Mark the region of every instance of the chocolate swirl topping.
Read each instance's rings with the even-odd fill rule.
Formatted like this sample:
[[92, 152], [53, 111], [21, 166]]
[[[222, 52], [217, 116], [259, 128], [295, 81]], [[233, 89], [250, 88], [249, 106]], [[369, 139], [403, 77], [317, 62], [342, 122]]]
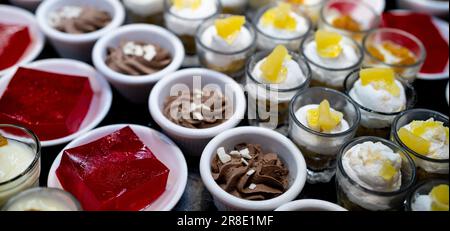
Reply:
[[52, 13], [50, 19], [56, 29], [62, 32], [73, 34], [81, 34], [93, 32], [98, 30], [108, 25], [112, 20], [111, 16], [108, 12], [96, 9], [97, 8], [89, 7], [66, 6], [56, 12]]
[[[266, 200], [274, 198], [280, 195], [286, 191], [288, 187], [288, 170], [279, 158], [277, 154], [273, 153], [264, 154], [259, 144], [238, 144], [234, 149], [238, 151], [230, 152], [231, 159], [228, 163], [223, 163], [218, 155], [213, 159], [212, 168], [212, 174], [215, 181], [227, 192], [239, 198], [250, 200]], [[248, 159], [241, 155], [237, 154], [240, 151], [246, 153], [246, 148], [252, 159]]]

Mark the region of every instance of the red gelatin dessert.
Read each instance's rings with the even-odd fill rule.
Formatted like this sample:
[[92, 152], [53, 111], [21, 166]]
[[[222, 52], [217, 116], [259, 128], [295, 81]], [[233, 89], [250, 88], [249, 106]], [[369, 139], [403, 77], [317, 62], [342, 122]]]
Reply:
[[0, 70], [3, 70], [12, 66], [16, 64], [21, 58], [25, 52], [31, 44], [31, 37], [29, 32], [28, 27], [19, 25], [13, 25], [0, 23]]
[[137, 211], [146, 207], [156, 200], [165, 190], [170, 170], [154, 156], [152, 152], [139, 138], [130, 127], [126, 127], [111, 134], [90, 143], [64, 151], [60, 164], [56, 172], [56, 174], [64, 189], [72, 193], [80, 202], [85, 210], [92, 210], [96, 211], [103, 210], [133, 211]]
[[21, 125], [35, 132], [40, 140], [50, 140], [60, 138], [72, 134], [78, 130], [84, 119], [89, 109], [93, 96], [93, 92], [87, 77], [68, 75], [48, 72], [24, 68], [19, 68], [11, 80], [6, 90], [0, 99], [0, 123], [15, 124]]

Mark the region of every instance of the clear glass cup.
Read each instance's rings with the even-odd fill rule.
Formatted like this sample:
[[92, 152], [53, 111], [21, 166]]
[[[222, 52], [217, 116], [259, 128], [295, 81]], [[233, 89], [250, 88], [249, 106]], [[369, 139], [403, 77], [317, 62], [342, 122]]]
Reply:
[[305, 81], [296, 86], [291, 86], [288, 88], [278, 88], [271, 84], [267, 84], [259, 81], [254, 77], [252, 73], [257, 63], [269, 55], [270, 51], [263, 51], [257, 53], [251, 57], [246, 67], [246, 90], [248, 94], [248, 120], [250, 125], [275, 129], [284, 134], [287, 134], [289, 115], [289, 104], [292, 98], [298, 93], [308, 88], [311, 78], [311, 71], [309, 65], [297, 53], [290, 51], [289, 53], [293, 60], [297, 62], [305, 77]]
[[31, 131], [25, 128], [15, 125], [0, 124], [0, 135], [9, 140], [16, 141], [23, 144], [27, 146], [32, 150], [34, 154], [34, 158], [28, 167], [21, 173], [15, 177], [6, 181], [0, 183], [0, 207], [10, 198], [19, 193], [29, 188], [39, 186], [39, 180], [40, 172], [41, 164], [40, 166], [41, 147], [40, 142], [36, 135]]
[[245, 68], [247, 61], [255, 51], [255, 46], [256, 34], [255, 30], [253, 26], [250, 22], [246, 22], [244, 26], [245, 28], [250, 34], [252, 38], [248, 43], [249, 45], [243, 49], [236, 51], [232, 51], [220, 50], [214, 47], [209, 44], [205, 44], [202, 37], [206, 30], [214, 26], [214, 23], [217, 18], [225, 18], [231, 15], [220, 15], [216, 18], [214, 18], [205, 22], [198, 28], [196, 38], [197, 52], [201, 66], [229, 75], [239, 82], [241, 81], [245, 73]]
[[293, 4], [295, 9], [301, 12], [302, 12], [309, 17], [312, 23], [313, 27], [317, 27], [320, 16], [320, 11], [324, 5], [327, 0], [317, 0], [317, 2], [313, 4], [306, 4], [308, 3], [300, 4], [295, 4], [290, 2], [292, 1], [288, 0], [277, 0], [280, 1], [287, 2]]
[[[413, 82], [421, 69], [425, 61], [426, 55], [426, 50], [422, 42], [417, 38], [413, 35], [407, 32], [401, 30], [390, 28], [380, 28], [369, 33], [363, 40], [363, 47], [365, 55], [363, 66], [368, 67], [388, 67], [393, 69], [404, 79], [409, 82]], [[407, 65], [397, 64], [388, 63], [373, 55], [368, 49], [376, 44], [381, 44], [385, 42], [391, 42], [402, 46], [406, 48], [413, 53], [416, 58], [416, 62], [412, 64]]]
[[276, 0], [248, 0], [249, 2], [249, 6], [251, 10], [255, 10], [260, 9], [260, 8], [265, 6], [274, 2]]
[[229, 14], [235, 14], [244, 15], [246, 11], [248, 3], [248, 0], [231, 0], [233, 1], [227, 0], [221, 0], [222, 8], [222, 13]]
[[[337, 194], [338, 204], [351, 211], [400, 211], [404, 209], [403, 207], [406, 196], [413, 186], [415, 181], [416, 175], [415, 166], [414, 162], [409, 155], [403, 152], [402, 149], [395, 144], [387, 140], [376, 137], [359, 137], [343, 145], [338, 156], [338, 164], [336, 176]], [[349, 176], [345, 171], [342, 161], [342, 156], [353, 147], [364, 142], [380, 142], [402, 156], [401, 176], [401, 186], [399, 190], [391, 192], [382, 192], [369, 189], [361, 185]]]
[[[330, 181], [335, 174], [336, 170], [336, 161], [339, 150], [342, 145], [354, 137], [360, 121], [360, 113], [358, 108], [348, 96], [332, 89], [317, 87], [313, 87], [297, 94], [292, 100], [290, 104], [289, 138], [299, 147], [305, 159], [307, 166], [307, 179], [308, 183], [325, 183]], [[343, 118], [349, 123], [349, 129], [335, 134], [325, 133], [319, 132], [312, 129], [301, 123], [296, 114], [299, 109], [305, 106], [313, 104], [319, 104], [325, 99], [330, 102], [330, 107], [345, 114]]]
[[399, 145], [405, 152], [409, 153], [415, 162], [417, 168], [417, 177], [419, 180], [436, 179], [448, 179], [449, 171], [449, 159], [435, 159], [419, 154], [412, 150], [402, 142], [398, 135], [398, 132], [401, 128], [415, 120], [425, 121], [432, 118], [436, 121], [440, 121], [444, 123], [444, 126], [449, 127], [449, 117], [437, 112], [425, 109], [413, 109], [404, 112], [397, 116], [394, 121], [392, 126], [391, 135], [391, 139]]
[[221, 12], [221, 5], [219, 0], [207, 0], [210, 1], [214, 1], [216, 6], [215, 10], [211, 12], [211, 14], [206, 17], [198, 18], [200, 17], [195, 17], [189, 18], [178, 15], [170, 9], [173, 7], [173, 0], [165, 0], [164, 5], [165, 11], [164, 15], [165, 27], [172, 32], [178, 36], [181, 40], [185, 48], [186, 55], [192, 56], [196, 55], [196, 43], [195, 39], [197, 28], [205, 21], [209, 19], [214, 17]]
[[[319, 28], [327, 30], [334, 31], [353, 38], [353, 39], [359, 43], [362, 43], [364, 36], [370, 32], [378, 27], [380, 23], [380, 15], [370, 6], [366, 4], [362, 1], [346, 0], [335, 0], [331, 1], [328, 1], [322, 8], [320, 12]], [[334, 18], [340, 15], [350, 15], [353, 19], [358, 21], [362, 28], [358, 31], [353, 31], [340, 28], [334, 26], [333, 23]]]
[[[410, 109], [414, 107], [417, 101], [417, 96], [416, 91], [413, 86], [399, 77], [396, 79], [401, 82], [405, 90], [406, 98], [407, 102], [404, 110], [398, 112], [388, 113], [376, 111], [368, 108], [352, 99], [355, 103], [360, 108], [361, 114], [361, 122], [357, 132], [357, 136], [375, 136], [383, 138], [388, 139], [390, 134], [391, 126], [395, 117], [404, 111]], [[357, 80], [359, 80], [359, 70], [355, 70], [348, 75], [344, 82], [344, 89], [346, 93], [351, 99], [350, 92], [354, 85]]]
[[306, 20], [307, 28], [306, 32], [297, 36], [286, 38], [288, 37], [278, 37], [268, 34], [261, 29], [258, 25], [261, 18], [266, 11], [277, 6], [279, 3], [274, 3], [260, 9], [256, 14], [254, 18], [254, 22], [257, 33], [257, 48], [260, 50], [270, 50], [274, 49], [278, 45], [283, 45], [290, 50], [295, 51], [299, 51], [300, 45], [303, 40], [309, 33], [312, 29], [312, 25], [310, 19], [305, 15], [301, 12], [295, 11], [294, 12]]
[[414, 204], [419, 196], [428, 195], [434, 187], [441, 185], [448, 185], [450, 181], [446, 180], [438, 180], [434, 179], [436, 180], [431, 180], [425, 181], [417, 185], [416, 186], [408, 195], [405, 202], [405, 210], [408, 211], [424, 211], [426, 210], [421, 210], [417, 208]]
[[123, 4], [127, 12], [128, 21], [135, 23], [145, 23], [158, 25], [163, 27], [164, 21], [164, 9], [163, 5], [165, 0], [150, 0], [146, 1], [136, 0], [123, 0]]
[[81, 211], [82, 209], [80, 204], [73, 195], [63, 190], [55, 188], [41, 188], [32, 188], [22, 192], [11, 198], [5, 205], [2, 209], [4, 211]]
[[315, 42], [315, 38], [314, 34], [307, 37], [301, 44], [300, 52], [310, 66], [312, 71], [312, 77], [311, 86], [318, 86], [331, 88], [336, 90], [343, 91], [345, 78], [353, 71], [360, 68], [362, 64], [364, 55], [363, 51], [360, 45], [350, 37], [345, 37], [351, 46], [355, 51], [358, 56], [358, 61], [354, 65], [348, 66], [344, 66], [341, 68], [333, 68], [316, 62], [312, 60], [306, 52], [306, 46], [311, 43]]

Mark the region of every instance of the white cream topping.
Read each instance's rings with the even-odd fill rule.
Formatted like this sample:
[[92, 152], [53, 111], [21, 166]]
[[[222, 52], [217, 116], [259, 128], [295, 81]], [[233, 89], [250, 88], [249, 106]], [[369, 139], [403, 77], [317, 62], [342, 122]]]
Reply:
[[221, 3], [223, 7], [237, 7], [241, 6], [244, 7], [246, 5], [247, 1], [248, 0], [221, 0]]
[[61, 20], [65, 19], [69, 19], [76, 18], [80, 16], [83, 10], [83, 8], [82, 7], [74, 6], [64, 6], [58, 10], [54, 11], [49, 14], [49, 24], [52, 26], [56, 26], [60, 24]]
[[[341, 48], [342, 46], [342, 51], [338, 57], [334, 58], [324, 58], [319, 55], [317, 51], [317, 44], [314, 40], [305, 46], [304, 55], [313, 62], [321, 66], [328, 68], [339, 69], [343, 69], [351, 67], [358, 63], [360, 56], [357, 51], [352, 44], [351, 40], [349, 38], [343, 37], [340, 43]], [[327, 78], [335, 78], [331, 76]], [[314, 66], [311, 67], [314, 68]]]
[[150, 61], [156, 56], [156, 50], [154, 46], [149, 44], [145, 45], [140, 45], [133, 42], [128, 42], [123, 46], [122, 50], [124, 54], [128, 55], [139, 56], [144, 58], [145, 60]]
[[33, 197], [29, 196], [29, 197], [21, 199], [21, 200], [16, 202], [12, 206], [7, 209], [10, 211], [70, 211], [71, 209], [66, 205], [61, 202], [47, 196]]
[[17, 141], [12, 140], [8, 140], [8, 144], [4, 146], [0, 147], [0, 183], [10, 180], [24, 172], [30, 165], [33, 162], [35, 155], [32, 149], [28, 146], [24, 144]]
[[[188, 7], [178, 8], [174, 6], [170, 7], [170, 12], [180, 17], [187, 19], [201, 19], [209, 17], [213, 15], [217, 10], [217, 8], [216, 1], [212, 0], [202, 0], [200, 6], [196, 8]], [[190, 22], [185, 22], [188, 23]]]
[[[320, 106], [316, 104], [311, 104], [313, 105], [308, 105], [304, 106], [297, 110], [295, 114], [298, 120], [305, 126], [311, 129], [312, 129], [309, 125], [307, 121], [307, 112], [312, 109], [316, 109]], [[338, 126], [333, 129], [332, 131], [326, 133], [334, 134], [343, 132], [349, 129], [349, 123], [344, 119], [342, 119]], [[336, 112], [337, 112], [335, 109], [331, 108], [331, 111]]]
[[416, 197], [411, 205], [411, 209], [414, 211], [431, 211], [432, 209], [432, 198], [428, 195], [416, 195]]
[[[285, 61], [283, 65], [286, 67], [287, 71], [286, 79], [282, 82], [277, 84], [271, 84], [271, 87], [275, 89], [291, 89], [302, 84], [302, 83], [306, 81], [306, 78], [301, 69], [299, 65], [295, 60], [290, 59]], [[264, 78], [263, 73], [261, 69], [261, 65], [263, 64], [266, 59], [263, 59], [257, 63], [252, 73], [252, 76], [258, 81], [262, 83], [266, 82]]]
[[307, 19], [298, 14], [294, 12], [291, 12], [290, 15], [291, 16], [295, 19], [296, 23], [296, 29], [292, 31], [291, 30], [287, 30], [279, 29], [275, 27], [272, 25], [264, 25], [262, 22], [262, 17], [260, 18], [258, 23], [257, 25], [259, 29], [265, 33], [265, 34], [275, 38], [286, 39], [290, 39], [298, 37], [303, 35], [308, 31], [309, 27]]
[[133, 13], [142, 16], [150, 16], [159, 13], [163, 12], [164, 4], [164, 0], [123, 0], [123, 4]]

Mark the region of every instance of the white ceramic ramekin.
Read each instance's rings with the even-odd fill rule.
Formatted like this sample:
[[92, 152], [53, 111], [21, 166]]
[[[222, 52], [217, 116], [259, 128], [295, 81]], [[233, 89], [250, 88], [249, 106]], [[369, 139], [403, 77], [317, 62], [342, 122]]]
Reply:
[[9, 0], [12, 4], [26, 9], [32, 11], [34, 11], [42, 1], [43, 0]]
[[[104, 0], [100, 1], [82, 0], [44, 0], [39, 6], [36, 12], [37, 22], [42, 30], [49, 39], [51, 43], [61, 57], [67, 58], [71, 58], [83, 61], [90, 61], [91, 57], [91, 50], [95, 43], [99, 38], [112, 32], [122, 25], [125, 19], [125, 11], [123, 5], [117, 0]], [[71, 34], [62, 32], [52, 27], [49, 23], [49, 14], [65, 6], [91, 6], [108, 12], [111, 16], [112, 20], [108, 25], [101, 29], [94, 32], [82, 34]]]
[[[155, 85], [149, 97], [149, 110], [154, 120], [163, 130], [167, 134], [177, 142], [186, 154], [198, 156], [202, 153], [203, 149], [210, 140], [217, 135], [225, 130], [233, 128], [237, 126], [245, 116], [246, 106], [246, 99], [242, 87], [230, 77], [224, 74], [211, 70], [199, 68], [181, 70], [166, 76]], [[194, 76], [201, 76], [201, 87], [211, 84], [216, 85], [221, 88], [222, 92], [233, 104], [233, 115], [221, 124], [212, 128], [200, 129], [193, 129], [184, 127], [171, 122], [163, 113], [163, 108], [165, 100], [170, 94], [172, 87], [182, 85], [192, 90], [193, 84]]]
[[312, 199], [304, 199], [302, 200], [292, 201], [277, 208], [275, 211], [347, 211], [346, 209], [336, 204], [327, 201]]
[[[84, 76], [88, 77], [94, 93], [89, 110], [82, 123], [78, 131], [68, 136], [46, 141], [41, 141], [41, 146], [46, 147], [63, 144], [69, 142], [84, 133], [96, 127], [106, 116], [112, 104], [112, 92], [108, 83], [93, 67], [82, 62], [68, 59], [46, 59], [44, 60], [39, 60], [23, 66], [28, 68], [64, 74]], [[0, 79], [0, 96], [2, 95], [16, 71], [14, 69], [1, 78]]]
[[[149, 94], [154, 85], [162, 78], [174, 72], [179, 69], [185, 56], [184, 48], [180, 40], [173, 34], [167, 30], [161, 27], [147, 24], [133, 24], [121, 27], [113, 32], [101, 38], [95, 45], [92, 54], [92, 59], [95, 66], [121, 94], [134, 103], [145, 103], [148, 99]], [[105, 62], [107, 54], [107, 47], [118, 47], [120, 42], [129, 40], [147, 42], [157, 44], [166, 49], [172, 54], [172, 61], [167, 67], [160, 71], [153, 74], [141, 76], [133, 76], [122, 74], [113, 70], [107, 66]]]
[[[220, 134], [210, 141], [204, 150], [200, 162], [200, 173], [204, 184], [213, 197], [216, 207], [222, 211], [272, 211], [280, 206], [293, 200], [300, 194], [305, 184], [307, 171], [305, 161], [302, 154], [295, 144], [286, 137], [279, 133], [269, 129], [257, 127], [240, 127], [228, 130]], [[245, 200], [234, 196], [225, 191], [217, 184], [213, 178], [211, 170], [211, 166], [213, 159], [217, 153], [218, 148], [223, 147], [227, 150], [233, 149], [234, 145], [244, 143], [260, 144], [262, 148], [265, 152], [270, 152], [277, 153], [279, 157], [287, 167], [289, 171], [289, 188], [286, 192], [279, 196], [269, 200], [257, 201]]]
[[[18, 62], [15, 66], [26, 64], [34, 60], [41, 52], [43, 48], [45, 41], [45, 36], [41, 31], [38, 24], [36, 22], [34, 15], [27, 11], [16, 7], [4, 5], [0, 5], [0, 23], [8, 23], [28, 26], [28, 29], [32, 40], [31, 44], [25, 53]], [[13, 69], [14, 66], [0, 71], [0, 77], [8, 71]]]
[[83, 135], [69, 143], [58, 155], [55, 159], [50, 169], [47, 183], [48, 187], [59, 188], [63, 189], [56, 175], [56, 170], [59, 166], [61, 159], [64, 150], [82, 145], [93, 141], [110, 134], [126, 126], [130, 126], [143, 143], [151, 149], [153, 153], [170, 171], [165, 192], [154, 202], [143, 210], [146, 211], [168, 211], [174, 208], [180, 199], [186, 187], [188, 174], [187, 164], [182, 152], [168, 137], [157, 131], [147, 127], [138, 125], [126, 124], [122, 124], [118, 125], [111, 125], [95, 129]]

